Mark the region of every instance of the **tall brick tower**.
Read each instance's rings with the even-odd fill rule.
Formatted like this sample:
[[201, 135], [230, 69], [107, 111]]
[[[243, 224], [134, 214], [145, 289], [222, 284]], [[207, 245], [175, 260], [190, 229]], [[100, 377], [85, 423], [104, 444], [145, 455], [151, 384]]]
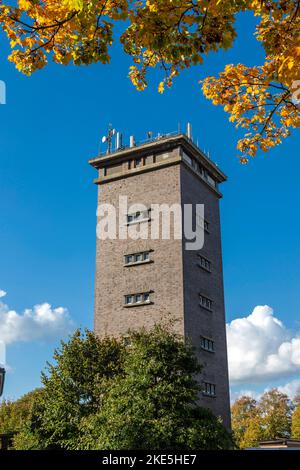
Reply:
[[118, 209], [120, 195], [128, 197], [128, 206], [143, 204], [147, 210], [139, 211], [129, 209], [125, 219], [125, 226], [150, 227], [152, 223], [151, 204], [179, 205], [192, 204], [204, 204], [204, 224], [205, 241], [202, 249], [187, 251], [185, 239], [163, 239], [163, 237], [143, 239], [97, 239], [95, 308], [94, 327], [98, 335], [119, 335], [142, 326], [150, 327], [169, 315], [175, 320], [174, 327], [176, 332], [191, 339], [196, 349], [199, 360], [204, 367], [200, 379], [202, 386], [201, 404], [223, 418], [224, 424], [230, 428], [229, 392], [222, 265], [219, 201], [222, 196], [218, 185], [226, 180], [226, 176], [192, 141], [189, 127], [187, 135], [180, 133], [164, 135], [136, 146], [132, 137], [129, 147], [123, 147], [118, 139], [116, 151], [90, 160], [90, 164], [99, 171], [95, 182], [98, 186], [98, 205], [110, 204]]

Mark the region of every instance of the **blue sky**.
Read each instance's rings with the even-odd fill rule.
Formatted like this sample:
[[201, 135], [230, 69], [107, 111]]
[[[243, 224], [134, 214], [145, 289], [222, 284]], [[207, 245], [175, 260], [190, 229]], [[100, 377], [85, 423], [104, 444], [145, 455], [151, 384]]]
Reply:
[[[222, 213], [224, 269], [227, 321], [248, 317], [257, 305], [268, 305], [274, 309], [274, 316], [283, 321], [282, 335], [290, 341], [300, 335], [298, 294], [300, 257], [299, 242], [298, 197], [299, 151], [300, 137], [296, 134], [267, 155], [260, 155], [246, 166], [239, 164], [235, 145], [239, 135], [222, 110], [203, 98], [198, 81], [208, 74], [215, 74], [222, 70], [225, 64], [242, 62], [250, 66], [263, 61], [263, 52], [253, 37], [254, 21], [250, 16], [242, 16], [238, 23], [239, 36], [232, 50], [209, 56], [204, 65], [184, 72], [175, 82], [173, 88], [160, 95], [157, 91], [160, 74], [153, 71], [149, 88], [144, 92], [136, 92], [127, 77], [130, 58], [124, 56], [118, 44], [113, 48], [111, 65], [96, 65], [80, 68], [60, 66], [50, 63], [48, 67], [29, 78], [21, 75], [7, 59], [8, 48], [4, 35], [0, 36], [1, 54], [0, 80], [7, 82], [7, 104], [0, 107], [1, 138], [0, 173], [0, 288], [8, 293], [0, 301], [19, 313], [47, 301], [53, 308], [62, 307], [68, 309], [75, 325], [92, 328], [95, 252], [96, 188], [93, 184], [94, 171], [86, 161], [98, 153], [100, 140], [110, 122], [127, 137], [134, 132], [137, 140], [144, 139], [147, 131], [164, 132], [177, 130], [179, 123], [193, 122], [193, 136], [198, 138], [200, 147], [210, 152], [212, 159], [218, 163], [229, 178], [223, 189]], [[61, 338], [41, 335], [33, 341], [14, 341], [7, 347], [7, 361], [11, 369], [7, 375], [5, 396], [15, 398], [39, 385], [40, 372]], [[232, 389], [235, 394], [241, 389], [259, 391], [272, 385], [284, 386], [299, 379], [299, 367], [285, 372], [234, 383]], [[268, 310], [267, 317], [273, 319]]]

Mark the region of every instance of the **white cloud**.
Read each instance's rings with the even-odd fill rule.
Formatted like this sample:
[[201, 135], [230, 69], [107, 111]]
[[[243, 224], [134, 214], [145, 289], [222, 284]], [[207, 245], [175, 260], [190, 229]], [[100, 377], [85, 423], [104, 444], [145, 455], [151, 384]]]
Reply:
[[286, 394], [287, 395], [292, 399], [295, 397], [300, 395], [300, 380], [298, 379], [296, 379], [282, 386], [280, 386], [278, 387], [279, 391]]
[[271, 388], [277, 388], [281, 392], [285, 394], [292, 400], [296, 397], [300, 395], [300, 379], [296, 379], [283, 385], [280, 385], [276, 387], [271, 386], [267, 387], [262, 391], [243, 389], [236, 391], [230, 391], [231, 404], [233, 403], [239, 398], [243, 396], [249, 396], [254, 399], [258, 401], [265, 392], [270, 391]]
[[6, 296], [7, 294], [5, 291], [0, 289], [0, 298], [2, 298]]
[[262, 393], [255, 390], [243, 389], [239, 389], [241, 390], [234, 391], [230, 390], [230, 401], [232, 405], [237, 399], [238, 399], [243, 396], [247, 396], [257, 400], [261, 397]]
[[6, 304], [0, 301], [0, 341], [7, 345], [17, 342], [24, 342], [46, 340], [53, 338], [59, 338], [71, 332], [74, 328], [74, 326], [67, 309], [62, 307], [54, 308], [48, 303], [37, 305], [30, 309], [26, 309], [23, 313], [18, 313], [14, 310], [10, 310]]
[[232, 384], [262, 382], [272, 378], [279, 378], [286, 375], [295, 373], [300, 371], [300, 333], [294, 334], [288, 330], [280, 320], [274, 316], [272, 307], [267, 306], [257, 306], [248, 317], [240, 318], [232, 321], [227, 326], [228, 355], [230, 380]]
[[3, 367], [6, 363], [6, 348], [4, 342], [0, 340], [0, 367]]

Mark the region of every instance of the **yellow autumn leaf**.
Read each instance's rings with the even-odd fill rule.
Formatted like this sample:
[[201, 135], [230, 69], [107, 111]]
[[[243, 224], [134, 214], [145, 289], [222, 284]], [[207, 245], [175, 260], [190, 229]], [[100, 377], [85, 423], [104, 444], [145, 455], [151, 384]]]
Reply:
[[159, 83], [158, 89], [159, 93], [162, 93], [160, 94], [164, 93], [165, 88], [165, 84], [163, 81]]
[[28, 0], [19, 0], [18, 3], [19, 3], [19, 7], [20, 9], [25, 11], [31, 8], [33, 3]]
[[64, 0], [63, 4], [64, 3], [70, 10], [76, 10], [81, 11], [83, 8], [84, 4], [84, 0]]
[[257, 153], [258, 149], [267, 150], [281, 143], [282, 139], [289, 136], [289, 128], [300, 127], [299, 107], [294, 102], [299, 93], [293, 88], [300, 75], [300, 45], [299, 41], [300, 15], [297, 2], [249, 0], [224, 1], [156, 0], [137, 1], [119, 0], [19, 0], [15, 2], [7, 0], [0, 1], [0, 23], [10, 42], [12, 52], [9, 58], [22, 73], [29, 75], [45, 66], [50, 58], [59, 64], [87, 65], [94, 63], [107, 64], [110, 59], [110, 48], [118, 33], [122, 29], [119, 39], [126, 54], [132, 58], [133, 64], [129, 71], [130, 80], [137, 90], [143, 91], [148, 84], [147, 77], [150, 70], [156, 68], [164, 75], [159, 79], [158, 92], [163, 93], [167, 87], [171, 87], [176, 76], [193, 66], [202, 64], [204, 57], [210, 53], [230, 48], [238, 32], [235, 25], [236, 16], [247, 10], [256, 16], [255, 36], [267, 53], [261, 64], [251, 67], [241, 64], [228, 64], [218, 76], [208, 76], [202, 83], [203, 94], [215, 105], [222, 106], [229, 115], [229, 120], [237, 127], [245, 130], [245, 137], [240, 140], [239, 147], [244, 159]]

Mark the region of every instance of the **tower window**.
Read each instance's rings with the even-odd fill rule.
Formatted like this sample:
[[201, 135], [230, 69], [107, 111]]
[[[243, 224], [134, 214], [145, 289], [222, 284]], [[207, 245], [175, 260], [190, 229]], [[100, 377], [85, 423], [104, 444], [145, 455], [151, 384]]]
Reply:
[[127, 266], [131, 266], [131, 265], [147, 263], [150, 261], [150, 253], [148, 250], [147, 252], [143, 252], [127, 255], [124, 256], [124, 265]]
[[208, 182], [211, 186], [216, 187], [216, 182], [208, 172], [206, 176]]
[[199, 227], [204, 229], [208, 234], [209, 232], [209, 227], [210, 225], [208, 221], [202, 217], [198, 215], [196, 217], [197, 228]]
[[209, 223], [205, 218], [204, 223], [204, 230], [207, 232], [209, 232]]
[[126, 305], [132, 304], [134, 301], [134, 296], [130, 295], [126, 295], [125, 297], [125, 301]]
[[136, 159], [128, 160], [128, 170], [133, 170], [131, 169], [139, 168], [145, 165], [145, 158], [138, 158]]
[[134, 263], [134, 256], [132, 255], [126, 255], [125, 258], [125, 264], [130, 264]]
[[199, 172], [203, 179], [205, 176], [205, 170], [202, 165], [199, 165]]
[[150, 292], [144, 292], [146, 293], [141, 293], [126, 295], [125, 298], [125, 306], [135, 306], [149, 304], [151, 303]]
[[192, 166], [192, 158], [188, 156], [184, 151], [182, 154], [182, 156], [183, 160], [191, 166]]
[[127, 214], [127, 224], [138, 223], [146, 221], [149, 221], [150, 219], [151, 210], [149, 208], [148, 210], [140, 212], [139, 210], [138, 212], [131, 214]]
[[140, 159], [136, 159], [135, 162], [135, 168], [139, 168], [139, 167], [143, 166], [144, 162], [142, 158], [138, 158]]
[[205, 296], [201, 294], [199, 294], [200, 304], [201, 307], [207, 310], [212, 311], [212, 304], [213, 304], [212, 300]]
[[199, 173], [200, 173], [200, 165], [198, 161], [194, 160], [193, 161], [193, 166], [196, 172]]
[[203, 256], [199, 254], [199, 263], [198, 265], [203, 269], [208, 272], [211, 272], [211, 263], [208, 259]]
[[213, 397], [217, 396], [216, 395], [216, 385], [211, 383], [205, 382], [203, 384], [203, 392], [202, 390], [203, 395]]
[[210, 352], [215, 352], [214, 345], [214, 341], [210, 339], [205, 337], [201, 337], [200, 341], [200, 345], [202, 349], [207, 351]]
[[182, 158], [188, 165], [194, 169], [196, 173], [197, 173], [211, 186], [215, 188], [219, 187], [218, 186], [217, 182], [214, 178], [198, 161], [193, 158], [192, 158], [183, 151], [182, 154]]

